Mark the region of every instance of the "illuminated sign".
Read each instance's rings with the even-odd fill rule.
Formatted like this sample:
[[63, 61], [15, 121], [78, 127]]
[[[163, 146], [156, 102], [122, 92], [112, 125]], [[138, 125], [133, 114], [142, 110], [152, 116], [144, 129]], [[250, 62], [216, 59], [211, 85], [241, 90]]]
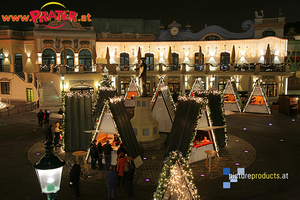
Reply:
[[[46, 23], [52, 20], [62, 21], [81, 22], [91, 22], [91, 16], [88, 12], [87, 15], [81, 15], [79, 19], [78, 17], [78, 13], [74, 11], [67, 10], [65, 6], [62, 4], [58, 2], [48, 2], [41, 7], [40, 10], [34, 10], [29, 12], [30, 15], [1, 15], [3, 22], [33, 22], [34, 24], [39, 23]], [[45, 11], [42, 11], [42, 9], [50, 5], [58, 5], [64, 8], [63, 10], [50, 10], [49, 12]], [[45, 27], [52, 28], [58, 28], [62, 27], [65, 23], [62, 24], [58, 26], [50, 26], [43, 24]]]

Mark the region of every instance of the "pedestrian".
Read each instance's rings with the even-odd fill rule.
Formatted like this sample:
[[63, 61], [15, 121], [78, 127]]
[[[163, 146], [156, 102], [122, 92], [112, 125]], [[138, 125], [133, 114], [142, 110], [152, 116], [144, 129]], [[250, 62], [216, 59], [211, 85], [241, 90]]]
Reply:
[[44, 124], [49, 123], [49, 111], [45, 110], [44, 117], [43, 116]]
[[104, 168], [102, 162], [103, 156], [103, 152], [102, 143], [99, 141], [97, 145], [98, 157], [98, 162], [99, 170], [103, 170]]
[[114, 171], [113, 170], [113, 166], [110, 166], [108, 171], [106, 173], [106, 183], [108, 190], [108, 198], [110, 198], [114, 199], [114, 194], [116, 186], [116, 181], [118, 177], [117, 173]]
[[117, 155], [119, 156], [121, 152], [123, 152], [126, 156], [127, 152], [125, 148], [124, 143], [120, 143], [120, 147], [117, 151]]
[[46, 141], [51, 141], [52, 142], [53, 141], [53, 137], [52, 130], [53, 126], [51, 124], [48, 129], [46, 129], [45, 133], [45, 137]]
[[178, 98], [178, 94], [176, 90], [175, 90], [172, 97], [175, 104], [176, 102], [177, 104]]
[[129, 197], [133, 196], [133, 185], [134, 173], [135, 171], [133, 165], [132, 167], [130, 160], [128, 163], [127, 161], [124, 172], [124, 176], [123, 177], [126, 185], [127, 191], [128, 198]]
[[62, 116], [63, 112], [61, 107], [58, 112], [58, 114], [61, 114]]
[[104, 147], [102, 147], [105, 159], [105, 165], [106, 171], [108, 171], [111, 163], [111, 151], [113, 151], [113, 150], [110, 144], [109, 145], [109, 140], [107, 140], [105, 145], [102, 146]]
[[54, 146], [57, 147], [60, 145], [60, 141], [62, 138], [61, 133], [62, 129], [60, 129], [60, 125], [59, 122], [55, 122], [54, 137]]
[[91, 165], [92, 169], [96, 169], [96, 165], [95, 167], [96, 162], [98, 159], [99, 154], [98, 153], [97, 146], [96, 144], [97, 140], [93, 140], [93, 141], [90, 146], [91, 163]]
[[72, 163], [72, 167], [70, 173], [70, 177], [69, 181], [70, 183], [70, 187], [74, 189], [75, 195], [72, 197], [79, 197], [80, 195], [79, 189], [79, 185], [80, 173], [81, 169], [79, 164], [77, 164], [76, 160], [73, 160]]
[[43, 120], [44, 114], [41, 109], [37, 114], [39, 127], [43, 127]]
[[118, 174], [118, 179], [117, 186], [120, 186], [122, 182], [122, 186], [125, 186], [125, 183], [123, 178], [125, 167], [127, 160], [125, 157], [125, 155], [122, 151], [120, 154], [120, 156], [117, 163], [117, 168], [116, 170]]

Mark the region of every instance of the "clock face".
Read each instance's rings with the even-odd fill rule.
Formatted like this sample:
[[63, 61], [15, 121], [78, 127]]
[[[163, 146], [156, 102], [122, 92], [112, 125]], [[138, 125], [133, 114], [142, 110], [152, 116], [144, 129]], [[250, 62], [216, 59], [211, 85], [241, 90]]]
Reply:
[[175, 27], [175, 26], [170, 29], [170, 34], [173, 36], [177, 35], [179, 31], [178, 27]]

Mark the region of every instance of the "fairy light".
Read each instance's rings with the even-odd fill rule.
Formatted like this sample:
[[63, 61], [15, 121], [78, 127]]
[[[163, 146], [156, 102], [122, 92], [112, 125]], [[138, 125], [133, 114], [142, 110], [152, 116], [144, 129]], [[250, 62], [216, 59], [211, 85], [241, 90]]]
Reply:
[[193, 100], [197, 102], [195, 103], [203, 103], [201, 102], [205, 101], [205, 99], [201, 97], [197, 97], [185, 96], [179, 95], [178, 98], [179, 101], [188, 101]]
[[107, 91], [116, 91], [116, 88], [112, 87], [108, 87], [102, 86], [99, 88], [99, 90], [104, 91], [104, 90]]
[[93, 93], [94, 92], [67, 92], [65, 93], [66, 97], [70, 98], [73, 97], [78, 98], [85, 97], [89, 98], [92, 97]]
[[119, 96], [117, 97], [109, 98], [110, 103], [114, 103], [115, 104], [122, 101], [123, 99], [124, 101], [124, 97], [123, 96]]

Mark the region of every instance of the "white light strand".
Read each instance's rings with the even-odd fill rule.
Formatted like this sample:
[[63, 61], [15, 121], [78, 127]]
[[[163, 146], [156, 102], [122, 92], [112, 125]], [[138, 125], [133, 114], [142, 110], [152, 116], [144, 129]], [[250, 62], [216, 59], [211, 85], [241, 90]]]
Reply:
[[197, 102], [195, 103], [205, 103], [206, 102], [206, 98], [198, 97], [185, 96], [179, 95], [178, 98], [179, 101], [188, 101], [193, 100]]

